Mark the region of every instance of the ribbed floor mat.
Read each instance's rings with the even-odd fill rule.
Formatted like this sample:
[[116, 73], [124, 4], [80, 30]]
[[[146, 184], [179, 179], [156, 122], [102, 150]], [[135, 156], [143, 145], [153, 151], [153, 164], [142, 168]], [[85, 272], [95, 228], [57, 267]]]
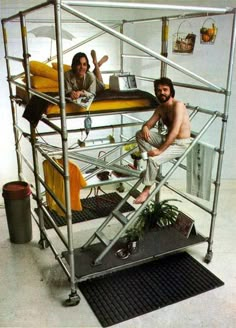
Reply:
[[[115, 207], [121, 202], [122, 198], [117, 192], [110, 193], [101, 195], [87, 198], [81, 200], [82, 205], [83, 209], [82, 211], [72, 211], [72, 223], [76, 223], [94, 219], [108, 216]], [[66, 219], [60, 216], [54, 211], [48, 210], [57, 226], [62, 226], [66, 225]], [[125, 212], [129, 212], [134, 211], [134, 207], [130, 205], [127, 201], [123, 206], [120, 211], [124, 213]], [[50, 221], [49, 222], [45, 216], [45, 225], [46, 229], [52, 228]]]
[[224, 283], [186, 252], [170, 256], [131, 268], [94, 279], [79, 283], [79, 287], [103, 327], [107, 327], [132, 318], [180, 301], [184, 300], [223, 285]]

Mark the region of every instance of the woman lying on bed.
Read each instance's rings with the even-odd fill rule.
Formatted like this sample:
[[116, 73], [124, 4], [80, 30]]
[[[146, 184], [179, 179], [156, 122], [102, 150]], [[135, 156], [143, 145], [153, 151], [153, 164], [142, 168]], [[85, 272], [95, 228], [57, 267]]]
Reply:
[[91, 54], [93, 60], [94, 68], [95, 66], [93, 73], [89, 71], [90, 65], [86, 54], [81, 52], [77, 53], [73, 58], [72, 63], [72, 69], [66, 72], [64, 78], [65, 76], [65, 90], [66, 96], [71, 97], [72, 100], [78, 99], [79, 97], [88, 95], [87, 91], [88, 92], [96, 95], [96, 93], [104, 90], [104, 85], [102, 77], [100, 70], [101, 65], [108, 60], [108, 56], [103, 56], [100, 61], [97, 61], [96, 52], [92, 49]]

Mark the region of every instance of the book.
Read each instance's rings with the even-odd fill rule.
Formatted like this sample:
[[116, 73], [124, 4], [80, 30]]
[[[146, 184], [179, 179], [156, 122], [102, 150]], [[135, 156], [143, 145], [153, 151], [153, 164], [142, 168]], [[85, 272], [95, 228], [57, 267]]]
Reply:
[[85, 93], [88, 95], [80, 97], [79, 98], [75, 100], [75, 103], [84, 108], [88, 110], [89, 110], [90, 107], [93, 101], [95, 96], [94, 95], [94, 94], [87, 92]]

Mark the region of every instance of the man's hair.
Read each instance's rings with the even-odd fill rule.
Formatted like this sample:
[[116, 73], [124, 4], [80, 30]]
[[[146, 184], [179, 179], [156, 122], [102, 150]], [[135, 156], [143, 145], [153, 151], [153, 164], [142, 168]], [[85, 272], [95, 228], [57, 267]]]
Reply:
[[76, 54], [75, 54], [72, 60], [72, 65], [71, 63], [72, 70], [75, 74], [76, 70], [76, 66], [80, 65], [80, 62], [81, 58], [85, 58], [86, 60], [88, 69], [87, 69], [88, 71], [90, 67], [87, 55], [85, 53], [81, 52], [80, 52]]
[[159, 85], [165, 85], [169, 86], [171, 94], [171, 95], [174, 99], [175, 94], [175, 90], [172, 82], [169, 78], [163, 77], [159, 79], [156, 79], [154, 82], [154, 90], [156, 94], [156, 90]]

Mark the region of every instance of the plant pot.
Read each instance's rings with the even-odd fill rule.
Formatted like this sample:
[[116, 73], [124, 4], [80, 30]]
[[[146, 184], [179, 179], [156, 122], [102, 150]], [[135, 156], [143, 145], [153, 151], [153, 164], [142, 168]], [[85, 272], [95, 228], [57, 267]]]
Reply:
[[128, 241], [127, 245], [127, 249], [130, 254], [133, 254], [138, 252], [139, 248], [139, 240], [135, 240], [133, 241]]

